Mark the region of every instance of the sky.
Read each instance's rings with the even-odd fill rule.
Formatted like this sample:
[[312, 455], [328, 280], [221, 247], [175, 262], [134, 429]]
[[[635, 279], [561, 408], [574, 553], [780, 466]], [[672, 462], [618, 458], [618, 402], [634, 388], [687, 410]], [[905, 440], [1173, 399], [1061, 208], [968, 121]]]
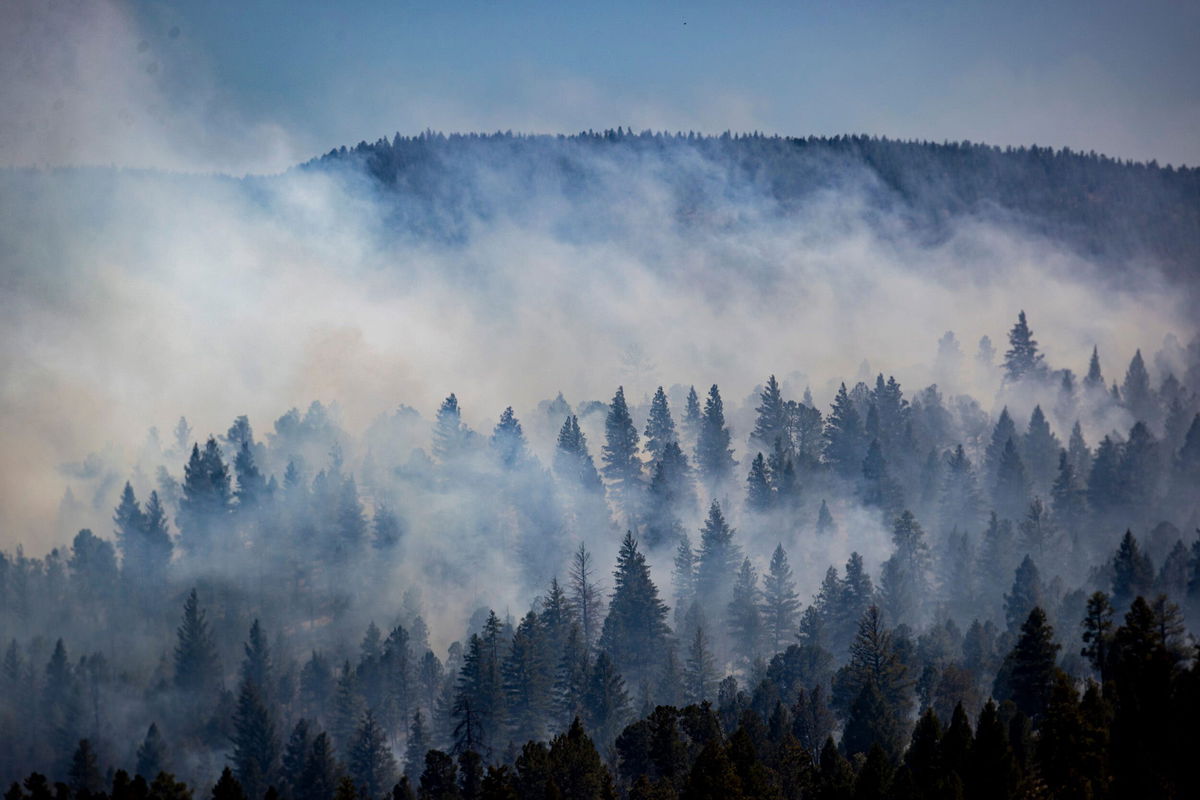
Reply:
[[1200, 165], [1200, 4], [1192, 2], [976, 2], [679, 2], [533, 3], [510, 0], [338, 2], [255, 0], [239, 3], [96, 0], [7, 0], [0, 13], [0, 165], [108, 164], [233, 173], [278, 171], [334, 147], [400, 132], [492, 130], [553, 133], [624, 127], [711, 132], [756, 130], [787, 135], [866, 133], [892, 137], [1068, 147], [1163, 163]]

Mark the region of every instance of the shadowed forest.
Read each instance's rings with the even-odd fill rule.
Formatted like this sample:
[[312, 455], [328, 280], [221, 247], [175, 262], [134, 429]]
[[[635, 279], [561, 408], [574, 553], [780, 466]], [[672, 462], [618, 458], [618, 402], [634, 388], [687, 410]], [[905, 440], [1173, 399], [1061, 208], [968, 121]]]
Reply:
[[105, 529], [81, 529], [69, 546], [32, 559], [20, 549], [0, 555], [0, 629], [6, 643], [0, 675], [0, 772], [12, 786], [5, 798], [335, 798], [752, 797], [1194, 797], [1195, 712], [1200, 695], [1194, 631], [1200, 618], [1200, 340], [1109, 367], [1097, 350], [1079, 370], [1047, 363], [1024, 311], [996, 346], [986, 336], [969, 356], [950, 332], [938, 343], [936, 371], [997, 387], [995, 416], [968, 394], [946, 396], [934, 385], [910, 391], [891, 375], [839, 383], [828, 404], [770, 377], [739, 403], [727, 404], [720, 389], [675, 385], [633, 400], [620, 387], [607, 401], [544, 400], [522, 418], [506, 407], [491, 430], [471, 430], [453, 393], [429, 420], [407, 405], [379, 417], [360, 440], [340, 428], [336, 410], [319, 404], [282, 414], [263, 435], [241, 416], [221, 433], [195, 432], [183, 418], [168, 435], [152, 430]]

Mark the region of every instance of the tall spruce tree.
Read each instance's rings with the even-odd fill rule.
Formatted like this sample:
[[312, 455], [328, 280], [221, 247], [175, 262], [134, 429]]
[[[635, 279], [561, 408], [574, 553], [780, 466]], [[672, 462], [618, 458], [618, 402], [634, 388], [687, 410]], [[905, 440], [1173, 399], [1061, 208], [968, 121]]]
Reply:
[[641, 502], [642, 480], [642, 463], [638, 454], [638, 435], [626, 403], [623, 387], [619, 387], [610, 405], [605, 425], [606, 437], [602, 451], [603, 473], [609, 484], [616, 502], [627, 520], [635, 519]]
[[778, 652], [794, 638], [797, 625], [800, 605], [792, 572], [784, 549], [780, 542], [773, 552], [768, 571], [764, 578], [762, 614], [766, 631], [767, 644], [772, 654]]
[[843, 383], [842, 382], [833, 403], [832, 409], [826, 420], [824, 458], [836, 473], [847, 479], [854, 479], [861, 469], [867, 446], [860, 416]]
[[1042, 355], [1038, 350], [1038, 345], [1028, 324], [1024, 310], [1019, 312], [1018, 319], [1009, 333], [1009, 349], [1005, 354], [1004, 366], [1007, 380], [1017, 381], [1027, 377], [1038, 377], [1045, 369]]
[[711, 492], [728, 480], [736, 463], [730, 446], [732, 435], [726, 423], [721, 396], [717, 385], [713, 383], [706, 399], [697, 438], [696, 451], [696, 464], [701, 476]]
[[788, 409], [775, 376], [771, 375], [760, 394], [760, 403], [756, 410], [756, 422], [750, 438], [753, 445], [765, 450], [771, 450], [777, 441], [785, 441], [788, 450], [791, 444], [789, 432], [790, 424]]
[[659, 598], [657, 588], [651, 579], [649, 568], [632, 534], [627, 532], [621, 547], [614, 572], [614, 588], [600, 638], [600, 649], [608, 654], [620, 672], [636, 682], [648, 679], [654, 674], [665, 649], [670, 631], [666, 623], [668, 608]]
[[665, 449], [668, 444], [677, 442], [677, 437], [674, 421], [671, 415], [667, 398], [662, 386], [659, 386], [653, 397], [644, 434], [645, 440], [644, 445], [652, 463], [661, 460]]

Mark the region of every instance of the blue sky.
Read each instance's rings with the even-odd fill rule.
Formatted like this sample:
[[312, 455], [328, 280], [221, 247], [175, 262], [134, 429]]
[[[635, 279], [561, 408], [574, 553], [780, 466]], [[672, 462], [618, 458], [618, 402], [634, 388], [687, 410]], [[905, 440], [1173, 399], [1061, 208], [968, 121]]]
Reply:
[[[109, 88], [120, 96], [108, 108], [125, 107], [138, 136], [161, 137], [132, 152], [113, 143], [120, 128], [103, 106], [83, 115], [74, 152], [51, 153], [35, 139], [27, 149], [45, 161], [111, 161], [124, 164], [172, 159], [190, 168], [271, 169], [335, 146], [400, 131], [505, 129], [560, 132], [609, 127], [764, 131], [794, 135], [864, 132], [904, 138], [953, 139], [1094, 149], [1123, 157], [1200, 165], [1200, 2], [976, 2], [677, 2], [537, 3], [508, 0], [344, 2], [262, 0], [238, 3], [107, 0], [103, 25], [65, 13], [37, 33], [10, 33], [34, 62], [53, 62], [62, 42], [79, 41], [74, 50], [102, 54], [100, 66], [81, 61], [82, 106]], [[15, 0], [37, 17], [64, 0]], [[68, 85], [66, 112], [71, 112], [71, 75], [52, 75]]]

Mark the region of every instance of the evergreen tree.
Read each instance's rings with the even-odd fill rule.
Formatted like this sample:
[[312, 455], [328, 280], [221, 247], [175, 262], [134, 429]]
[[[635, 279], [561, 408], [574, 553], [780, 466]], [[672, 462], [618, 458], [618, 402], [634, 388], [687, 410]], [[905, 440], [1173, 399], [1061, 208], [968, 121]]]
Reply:
[[554, 461], [554, 471], [560, 478], [576, 488], [599, 495], [603, 495], [603, 485], [587, 447], [586, 435], [581, 431], [576, 416], [570, 415], [566, 419], [559, 433]]
[[143, 777], [156, 776], [161, 772], [167, 771], [168, 767], [167, 758], [167, 748], [156, 723], [151, 723], [143, 740], [136, 753], [136, 774]]
[[867, 446], [863, 432], [861, 419], [847, 391], [844, 383], [842, 383], [835, 398], [831, 411], [826, 421], [824, 458], [837, 473], [847, 479], [853, 479], [861, 469]]
[[881, 571], [881, 587], [885, 604], [892, 616], [902, 622], [922, 622], [929, 598], [930, 556], [922, 528], [910, 512], [904, 511], [895, 521], [893, 528], [894, 553], [884, 564]]
[[998, 467], [993, 495], [996, 512], [1003, 517], [1011, 520], [1019, 518], [1028, 506], [1029, 500], [1029, 487], [1025, 467], [1012, 439], [1009, 439], [1002, 453]]
[[1060, 450], [1057, 475], [1051, 490], [1053, 517], [1073, 536], [1077, 533], [1086, 516], [1086, 491], [1078, 477], [1067, 451]]
[[1006, 657], [997, 677], [994, 692], [1000, 699], [1011, 699], [1021, 713], [1036, 721], [1044, 712], [1048, 703], [1056, 669], [1057, 651], [1061, 648], [1054, 640], [1054, 632], [1041, 608], [1034, 606], [1022, 626], [1019, 637], [1013, 649]]
[[698, 439], [702, 419], [702, 410], [695, 387], [691, 385], [685, 403], [685, 411], [682, 421], [682, 431], [694, 447]]
[[783, 649], [785, 642], [789, 642], [793, 639], [797, 624], [800, 605], [791, 569], [785, 552], [780, 542], [773, 552], [768, 572], [764, 578], [762, 613], [766, 630], [767, 642], [771, 653], [776, 653]]
[[99, 793], [103, 788], [104, 784], [96, 753], [89, 739], [80, 740], [71, 760], [70, 766], [68, 771], [69, 787], [78, 796]]
[[202, 453], [197, 445], [193, 446], [191, 456], [184, 470], [184, 479], [179, 506], [179, 523], [182, 545], [193, 555], [210, 554], [217, 542], [212, 538], [222, 530], [231, 504], [232, 495], [229, 472], [215, 438], [210, 436]]
[[693, 550], [687, 533], [683, 532], [680, 536], [674, 559], [673, 580], [673, 589], [677, 622], [684, 609], [689, 608], [696, 599], [696, 586], [698, 558]]
[[465, 453], [470, 436], [470, 431], [462, 421], [460, 408], [456, 395], [452, 393], [447, 396], [438, 409], [434, 426], [432, 447], [434, 456], [443, 465], [448, 465], [462, 457]]
[[537, 614], [531, 610], [517, 626], [509, 652], [502, 665], [509, 724], [513, 741], [542, 740], [543, 722], [550, 710], [553, 673], [545, 649], [545, 631]]
[[376, 721], [371, 711], [367, 710], [358, 726], [350, 752], [347, 765], [350, 777], [356, 785], [361, 796], [373, 800], [383, 798], [390, 790], [396, 778], [396, 765], [382, 729]]
[[1015, 573], [1010, 593], [1004, 596], [1005, 614], [1009, 631], [1016, 634], [1021, 626], [1027, 619], [1030, 612], [1044, 603], [1043, 588], [1038, 569], [1030, 556], [1026, 555]]
[[1081, 424], [1077, 420], [1073, 426], [1067, 449], [1069, 460], [1081, 483], [1085, 483], [1092, 467], [1092, 454], [1083, 436]]
[[512, 469], [524, 463], [527, 453], [527, 446], [522, 428], [510, 405], [504, 411], [494, 429], [491, 441], [492, 450], [503, 469]]
[[760, 395], [760, 403], [756, 410], [757, 417], [751, 437], [751, 443], [764, 449], [770, 449], [778, 441], [785, 441], [790, 446], [788, 409], [775, 376], [771, 374]]
[[700, 704], [712, 698], [717, 680], [716, 668], [702, 624], [697, 624], [689, 647], [684, 670], [684, 695], [688, 704]]
[[701, 539], [696, 581], [697, 594], [707, 606], [719, 609], [723, 607], [731, 590], [741, 553], [733, 540], [734, 531], [727, 523], [718, 503], [713, 500], [705, 524], [701, 531]]
[[296, 787], [295, 800], [329, 800], [333, 797], [341, 775], [341, 769], [334, 756], [333, 745], [326, 733], [322, 732], [314, 738], [305, 763], [301, 778]]
[[252, 447], [252, 439], [242, 440], [234, 461], [234, 467], [237, 487], [235, 493], [239, 509], [247, 510], [255, 508], [264, 500], [267, 493], [267, 482], [255, 463]]
[[733, 644], [735, 654], [743, 669], [747, 669], [759, 658], [765, 632], [759, 605], [760, 594], [756, 573], [748, 558], [743, 560], [734, 586], [731, 600], [726, 609], [726, 615], [730, 640]]
[[377, 502], [372, 519], [372, 544], [377, 551], [384, 552], [391, 552], [397, 547], [405, 533], [405, 528], [397, 514], [387, 504]]
[[638, 455], [638, 435], [626, 403], [623, 387], [619, 387], [610, 405], [605, 427], [606, 440], [602, 450], [603, 474], [608, 480], [617, 504], [624, 512], [626, 519], [633, 519], [641, 499], [642, 463]]
[[1103, 518], [1119, 504], [1121, 497], [1120, 476], [1121, 446], [1109, 436], [1105, 436], [1098, 445], [1087, 480], [1087, 497], [1088, 505], [1096, 516]]
[[1098, 389], [1103, 390], [1105, 385], [1105, 381], [1102, 375], [1100, 361], [1098, 355], [1098, 348], [1094, 346], [1092, 355], [1090, 359], [1088, 372], [1083, 382], [1085, 389], [1092, 390]]
[[1054, 477], [1059, 452], [1061, 447], [1059, 440], [1052, 432], [1039, 404], [1035, 408], [1030, 419], [1029, 425], [1022, 441], [1021, 454], [1026, 467], [1031, 488], [1036, 495], [1047, 496]]
[[732, 436], [724, 417], [723, 404], [718, 387], [715, 383], [710, 389], [704, 405], [704, 410], [697, 437], [696, 452], [696, 464], [700, 474], [711, 491], [728, 480], [736, 463], [730, 445]]
[[244, 677], [241, 686], [233, 719], [234, 733], [231, 739], [233, 747], [232, 760], [236, 777], [250, 797], [260, 797], [274, 778], [278, 751], [275, 728], [270, 711], [264, 701], [257, 685], [252, 680]]
[[844, 715], [849, 714], [852, 704], [858, 700], [866, 686], [874, 685], [881, 694], [883, 704], [899, 719], [903, 719], [911, 703], [912, 682], [908, 676], [908, 669], [895, 649], [892, 633], [885, 628], [879, 608], [872, 605], [862, 616], [857, 634], [850, 648], [850, 660], [836, 674], [833, 681], [833, 705]]
[[418, 783], [425, 762], [425, 753], [430, 749], [428, 737], [425, 727], [424, 718], [419, 707], [414, 713], [409, 728], [406, 742], [404, 776], [412, 783]]
[[1127, 530], [1112, 561], [1112, 599], [1114, 607], [1119, 611], [1128, 608], [1134, 597], [1148, 593], [1153, 585], [1154, 575], [1153, 566], [1148, 556], [1143, 554], [1135, 537]]
[[1089, 597], [1086, 609], [1086, 615], [1082, 623], [1083, 631], [1081, 638], [1084, 645], [1080, 654], [1086, 658], [1103, 681], [1109, 669], [1109, 658], [1111, 650], [1113, 623], [1113, 609], [1107, 595], [1098, 590]]
[[282, 753], [280, 764], [280, 787], [284, 797], [294, 798], [301, 789], [305, 764], [312, 745], [310, 725], [308, 720], [301, 718], [295, 724]]
[[663, 387], [659, 385], [652, 400], [647, 423], [644, 433], [646, 450], [652, 463], [662, 459], [666, 445], [677, 442], [675, 426]]
[[126, 482], [118, 505], [114, 512], [115, 538], [122, 556], [124, 569], [128, 576], [135, 579], [144, 573], [142, 550], [145, 525], [144, 516], [130, 483]]
[[592, 731], [601, 742], [612, 742], [626, 723], [629, 711], [629, 700], [624, 681], [612, 659], [602, 650], [592, 666], [583, 700], [583, 705], [588, 729]]
[[[220, 777], [212, 789], [212, 800], [247, 800], [247, 795], [241, 784], [234, 776], [229, 767], [225, 767]], [[251, 794], [250, 798], [258, 795]]]
[[746, 507], [753, 511], [761, 513], [769, 511], [774, 502], [774, 496], [768, 472], [767, 465], [762, 453], [760, 451], [753, 460], [747, 480], [748, 487], [747, 492]]
[[1121, 395], [1126, 406], [1136, 421], [1154, 423], [1158, 421], [1157, 401], [1150, 386], [1150, 379], [1139, 348], [1135, 354], [1129, 365], [1121, 390]]
[[879, 440], [873, 439], [862, 464], [860, 496], [865, 506], [879, 509], [887, 517], [893, 517], [903, 507], [903, 496], [901, 486], [891, 477]]
[[836, 530], [836, 525], [827, 505], [826, 500], [822, 499], [818, 514], [816, 526], [817, 535], [826, 536], [833, 534]]
[[939, 502], [938, 514], [942, 531], [946, 532], [955, 530], [968, 531], [977, 528], [981, 521], [982, 503], [971, 463], [960, 443], [946, 458], [946, 465]]
[[1009, 333], [1010, 348], [1005, 355], [1004, 367], [1007, 381], [1017, 381], [1026, 377], [1038, 377], [1045, 369], [1042, 355], [1038, 350], [1038, 345], [1027, 323], [1025, 312], [1021, 310], [1018, 316], [1018, 320]]
[[182, 623], [177, 630], [177, 645], [175, 649], [175, 686], [186, 692], [206, 693], [214, 689], [220, 680], [217, 654], [204, 611], [200, 609], [196, 590], [192, 589], [185, 603]]
[[994, 486], [998, 475], [1002, 458], [1009, 441], [1014, 441], [1018, 439], [1015, 424], [1006, 407], [1004, 407], [997, 421], [986, 449], [985, 462], [987, 485]]
[[659, 598], [657, 589], [651, 578], [649, 568], [631, 533], [627, 533], [622, 543], [614, 573], [614, 589], [600, 639], [600, 649], [608, 654], [619, 670], [639, 683], [653, 674], [665, 647], [669, 631], [666, 623], [667, 607]]

